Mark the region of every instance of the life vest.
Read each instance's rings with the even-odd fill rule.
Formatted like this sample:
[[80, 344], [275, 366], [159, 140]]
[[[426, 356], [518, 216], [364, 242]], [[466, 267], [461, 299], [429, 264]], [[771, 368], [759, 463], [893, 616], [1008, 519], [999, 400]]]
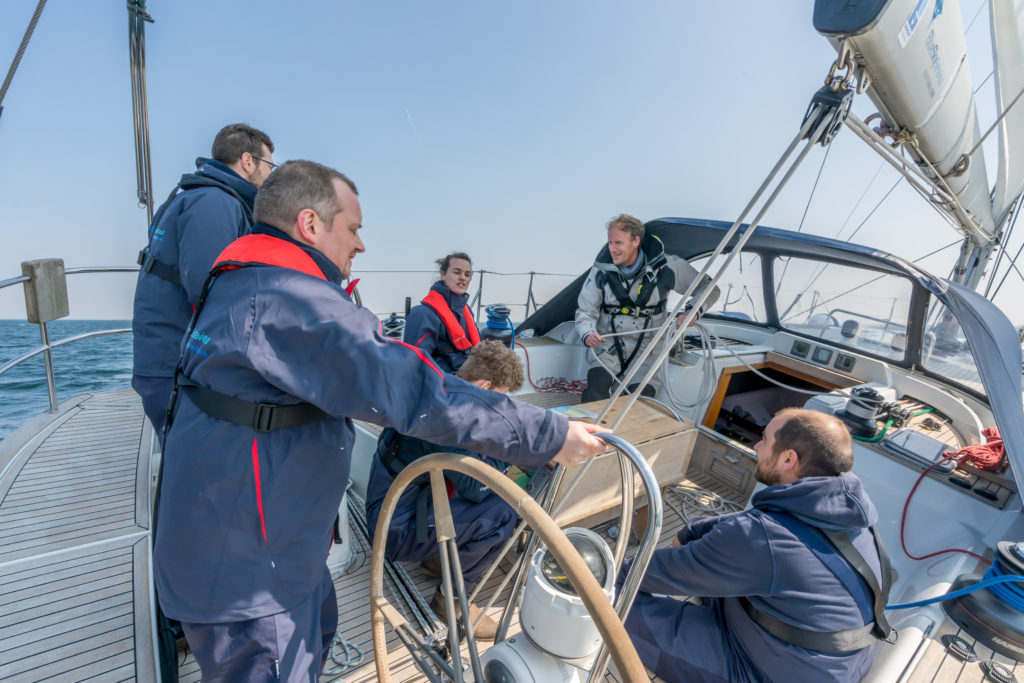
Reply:
[[456, 350], [465, 351], [481, 342], [479, 332], [468, 305], [463, 307], [462, 315], [466, 325], [465, 329], [461, 326], [442, 295], [433, 288], [421, 302], [430, 308], [438, 315], [445, 327], [446, 331]]
[[[328, 417], [318, 406], [307, 403], [280, 405], [244, 401], [197, 384], [182, 373], [184, 349], [175, 373], [175, 386], [170, 405], [174, 405], [179, 389], [184, 392], [199, 409], [213, 418], [252, 428], [257, 432], [268, 432], [283, 428], [296, 426]], [[209, 292], [218, 275], [225, 271], [249, 267], [270, 266], [292, 269], [325, 280], [325, 276], [311, 256], [294, 243], [267, 234], [250, 234], [237, 239], [226, 247], [217, 258], [205, 283], [185, 338], [191, 335]], [[170, 428], [171, 414], [169, 410], [166, 430]]]
[[201, 187], [217, 187], [238, 200], [250, 225], [253, 223], [252, 211], [247, 203], [236, 191], [226, 184], [213, 178], [195, 173], [190, 173], [183, 175], [168, 197], [158, 209], [154, 217], [150, 230], [149, 242], [138, 254], [137, 263], [144, 272], [154, 275], [176, 286], [181, 286], [180, 275], [178, 268], [157, 260], [150, 252], [156, 229], [168, 207], [179, 192]]
[[[613, 262], [607, 244], [602, 250], [595, 261], [595, 266], [598, 270], [595, 280], [602, 294], [602, 312], [610, 314], [613, 333], [621, 331], [616, 327], [616, 319], [620, 316], [645, 319], [643, 329], [637, 337], [631, 351], [627, 353], [625, 344], [619, 336], [613, 337], [613, 346], [619, 361], [619, 377], [621, 378], [642, 347], [652, 318], [665, 311], [667, 295], [675, 286], [675, 272], [668, 266], [663, 244], [657, 236], [647, 234], [640, 245], [645, 261], [643, 268], [633, 279], [627, 281]], [[615, 300], [609, 302], [606, 296], [606, 285]], [[630, 292], [637, 281], [636, 296], [632, 296]], [[654, 305], [648, 305], [656, 293]]]

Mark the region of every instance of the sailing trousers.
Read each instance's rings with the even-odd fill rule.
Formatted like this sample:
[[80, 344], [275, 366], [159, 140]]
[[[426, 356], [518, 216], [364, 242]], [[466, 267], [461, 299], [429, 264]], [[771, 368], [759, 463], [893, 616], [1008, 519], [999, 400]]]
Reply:
[[214, 624], [182, 623], [186, 638], [200, 667], [203, 683], [264, 683], [268, 681], [294, 683], [316, 683], [328, 656], [338, 625], [337, 599], [330, 572], [324, 567], [324, 580], [305, 601], [287, 611], [246, 621]]
[[625, 628], [642, 662], [668, 683], [760, 683], [765, 680], [730, 644], [722, 625], [721, 599], [704, 599], [702, 603], [685, 602], [669, 597], [661, 597], [639, 592], [624, 623]]
[[[515, 511], [496, 494], [492, 494], [479, 503], [474, 503], [456, 495], [449, 501], [456, 533], [456, 540], [463, 576], [467, 586], [473, 584], [484, 572], [497, 555], [502, 545], [512, 534], [518, 521]], [[399, 528], [393, 523], [388, 533], [387, 556], [393, 560], [412, 562], [439, 557], [433, 505], [427, 511], [426, 541], [417, 541], [415, 509], [397, 510], [395, 517], [404, 518], [408, 521]], [[414, 506], [415, 496], [408, 500]]]

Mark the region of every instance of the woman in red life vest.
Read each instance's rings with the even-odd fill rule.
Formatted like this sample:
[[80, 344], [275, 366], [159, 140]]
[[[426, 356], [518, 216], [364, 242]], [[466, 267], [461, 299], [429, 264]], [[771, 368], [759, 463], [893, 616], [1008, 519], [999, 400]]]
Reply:
[[446, 372], [456, 373], [468, 357], [470, 348], [480, 341], [478, 329], [468, 306], [468, 289], [472, 276], [471, 258], [463, 252], [454, 252], [436, 261], [440, 269], [440, 279], [434, 283], [421, 304], [412, 308], [407, 319], [404, 334], [404, 342], [417, 346], [430, 355], [439, 368]]

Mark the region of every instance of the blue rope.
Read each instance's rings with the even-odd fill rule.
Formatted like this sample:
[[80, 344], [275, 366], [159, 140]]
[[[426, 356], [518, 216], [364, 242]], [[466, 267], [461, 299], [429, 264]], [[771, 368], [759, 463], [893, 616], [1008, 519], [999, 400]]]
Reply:
[[[1003, 583], [993, 584], [992, 593], [1006, 603], [1019, 611], [1024, 612], [1024, 590], [1011, 582], [1009, 581]], [[988, 580], [1012, 576], [1004, 573], [1001, 560], [998, 556], [996, 560], [985, 573], [984, 578]]]
[[487, 315], [487, 320], [486, 324], [489, 329], [504, 330], [510, 330], [514, 341], [516, 334], [515, 327], [510, 320], [511, 311], [508, 307], [502, 304], [493, 304], [485, 308]]
[[[894, 610], [905, 609], [933, 604], [960, 597], [990, 586], [1000, 586], [992, 591], [1006, 602], [1019, 610], [1024, 611], [1024, 598], [1016, 597], [1008, 600], [995, 591], [1000, 590], [1006, 591], [1010, 588], [998, 584], [1019, 583], [1024, 583], [1024, 575], [1007, 575], [1001, 574], [993, 575], [994, 564], [986, 573], [984, 579], [973, 585], [944, 595], [929, 599], [908, 603], [887, 605], [885, 610]], [[1017, 596], [1024, 595], [1019, 588], [1013, 587], [1012, 589]]]

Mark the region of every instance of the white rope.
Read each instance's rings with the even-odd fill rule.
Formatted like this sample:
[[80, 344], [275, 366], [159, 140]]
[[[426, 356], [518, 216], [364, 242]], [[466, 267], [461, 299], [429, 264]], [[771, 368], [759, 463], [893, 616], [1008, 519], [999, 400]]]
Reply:
[[[833, 391], [815, 391], [798, 388], [787, 385], [774, 379], [763, 373], [751, 365], [739, 355], [726, 345], [722, 344], [723, 348], [731, 354], [750, 370], [762, 378], [779, 387], [800, 393], [816, 396], [821, 395], [833, 395]], [[709, 332], [710, 336], [717, 342], [721, 344], [722, 340], [713, 333]]]

